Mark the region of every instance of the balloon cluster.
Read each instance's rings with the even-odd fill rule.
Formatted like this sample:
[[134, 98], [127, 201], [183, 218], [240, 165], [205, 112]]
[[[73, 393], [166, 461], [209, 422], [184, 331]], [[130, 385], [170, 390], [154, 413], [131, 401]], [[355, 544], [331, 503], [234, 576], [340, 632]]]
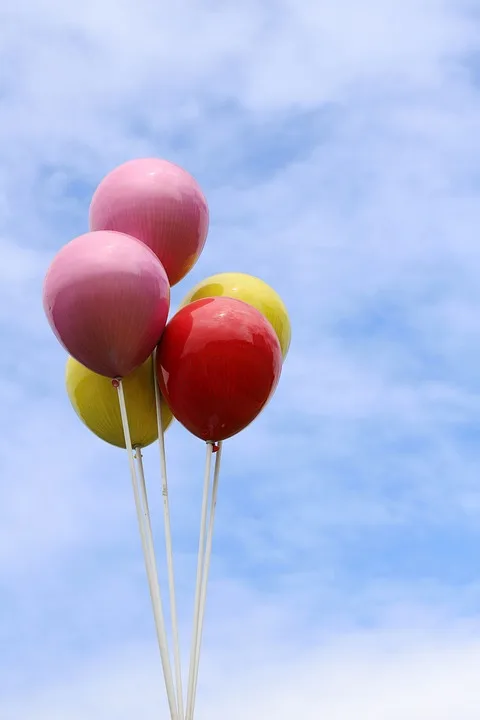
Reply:
[[[105, 177], [95, 192], [90, 207], [90, 231], [67, 244], [57, 253], [45, 277], [43, 299], [45, 312], [54, 333], [67, 352], [66, 381], [68, 396], [79, 417], [99, 438], [127, 450], [137, 515], [169, 705], [172, 720], [193, 720], [222, 445], [224, 440], [240, 432], [256, 418], [274, 393], [290, 343], [290, 323], [285, 306], [277, 293], [260, 279], [240, 273], [223, 273], [208, 278], [191, 290], [169, 322], [170, 288], [182, 280], [199, 258], [205, 244], [210, 216], [205, 198], [195, 179], [182, 168], [162, 160], [145, 159], [125, 163]], [[207, 443], [186, 711], [184, 716], [181, 663], [176, 606], [165, 448], [162, 434], [175, 417], [193, 434]], [[158, 439], [175, 670], [173, 681], [160, 592], [141, 449]], [[212, 454], [216, 452], [209, 517], [207, 512]]]
[[158, 437], [154, 383], [156, 377], [162, 396], [162, 427], [167, 428], [174, 415], [192, 434], [208, 442], [220, 442], [240, 432], [258, 416], [275, 391], [290, 341], [290, 325], [286, 307], [275, 291], [258, 278], [238, 273], [224, 273], [207, 278], [189, 293], [169, 323], [170, 288], [184, 278], [197, 261], [206, 242], [210, 215], [202, 189], [188, 172], [169, 162], [153, 158], [126, 162], [106, 176], [95, 191], [90, 207], [89, 232], [69, 242], [58, 252], [46, 274], [43, 296], [44, 310], [54, 334], [69, 354], [66, 371], [67, 392], [80, 419], [100, 438], [119, 447], [126, 447], [117, 394], [111, 380], [122, 379], [127, 404], [132, 446], [145, 447]]

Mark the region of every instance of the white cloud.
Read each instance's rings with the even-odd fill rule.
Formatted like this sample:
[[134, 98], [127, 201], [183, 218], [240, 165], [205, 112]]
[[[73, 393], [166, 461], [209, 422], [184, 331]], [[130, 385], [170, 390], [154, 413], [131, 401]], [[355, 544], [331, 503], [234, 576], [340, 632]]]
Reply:
[[[326, 8], [313, 2], [242, 3], [64, 2], [22, 0], [0, 10], [0, 242], [1, 404], [4, 418], [0, 443], [0, 639], [2, 670], [0, 716], [6, 720], [154, 718], [162, 695], [125, 457], [87, 434], [69, 408], [63, 393], [63, 354], [50, 335], [40, 307], [41, 279], [52, 254], [67, 240], [85, 230], [88, 195], [105, 171], [129, 157], [156, 153], [181, 162], [199, 177], [212, 207], [212, 229], [203, 258], [174, 298], [206, 273], [236, 268], [260, 274], [284, 295], [293, 317], [293, 344], [276, 399], [249, 431], [226, 446], [198, 718], [290, 717], [373, 720], [468, 720], [479, 717], [474, 666], [479, 663], [478, 608], [470, 546], [477, 540], [479, 509], [476, 421], [478, 413], [478, 229], [479, 99], [475, 73], [479, 21], [466, 4], [444, 0], [341, 2]], [[167, 435], [183, 630], [189, 617], [204, 449], [175, 427]], [[148, 478], [158, 473], [155, 451], [147, 454]], [[153, 484], [152, 505], [160, 517], [160, 485]]]
[[[324, 717], [330, 720], [349, 720], [353, 715], [361, 720], [402, 720], [407, 716], [415, 720], [475, 720], [478, 714], [478, 689], [475, 669], [480, 658], [478, 635], [467, 626], [447, 632], [442, 637], [429, 631], [385, 630], [343, 635], [312, 651], [291, 654], [286, 644], [277, 647], [259, 648], [253, 632], [238, 652], [220, 646], [215, 649], [215, 660], [208, 656], [202, 679], [203, 692], [198, 704], [198, 718], [223, 718], [226, 714], [234, 720], [248, 717], [254, 720], [272, 716], [284, 720], [297, 713], [308, 720]], [[47, 690], [40, 690], [31, 697], [0, 705], [5, 717], [10, 719], [57, 720], [67, 717], [71, 720], [82, 720], [87, 716], [93, 720], [126, 720], [135, 714], [147, 720], [167, 717], [159, 674], [159, 662], [149, 644], [117, 649], [113, 655], [98, 657], [71, 676], [63, 674], [58, 683]], [[257, 627], [246, 627], [244, 632], [258, 631]]]

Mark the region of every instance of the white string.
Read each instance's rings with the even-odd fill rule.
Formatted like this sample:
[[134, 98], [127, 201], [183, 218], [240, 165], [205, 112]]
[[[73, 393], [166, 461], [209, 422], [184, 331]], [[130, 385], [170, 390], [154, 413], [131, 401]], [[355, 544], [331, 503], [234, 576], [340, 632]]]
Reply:
[[200, 660], [200, 656], [204, 622], [208, 581], [211, 560], [214, 528], [216, 506], [217, 502], [218, 488], [221, 462], [222, 448], [223, 443], [219, 441], [215, 461], [214, 472], [208, 529], [206, 543], [204, 563], [202, 575], [202, 582], [200, 598], [199, 621], [199, 625], [194, 670], [194, 686], [191, 713], [192, 719], [194, 714]]
[[[153, 549], [153, 540], [151, 536], [151, 528], [147, 519], [145, 523], [142, 511], [141, 501], [137, 485], [137, 478], [124, 392], [122, 379], [115, 379], [114, 384], [118, 391], [119, 404], [130, 470], [136, 510], [150, 593], [163, 671], [171, 719], [179, 720], [177, 712], [175, 693], [170, 662], [163, 610]], [[148, 505], [145, 500], [144, 511], [147, 518], [148, 518]]]
[[199, 623], [204, 554], [205, 546], [205, 533], [206, 529], [209, 491], [213, 448], [213, 443], [207, 442], [205, 469], [200, 528], [198, 552], [193, 623], [190, 656], [190, 660], [188, 682], [186, 720], [193, 720], [193, 698], [195, 686], [195, 665], [198, 640]]
[[153, 355], [153, 378], [155, 390], [156, 411], [158, 432], [158, 439], [160, 455], [160, 467], [164, 515], [164, 522], [165, 540], [171, 615], [173, 649], [175, 673], [177, 705], [179, 717], [183, 720], [184, 714], [181, 663], [175, 586], [175, 582], [171, 527], [168, 488], [167, 471], [164, 432], [161, 410], [161, 398], [157, 380], [156, 363], [156, 348]]

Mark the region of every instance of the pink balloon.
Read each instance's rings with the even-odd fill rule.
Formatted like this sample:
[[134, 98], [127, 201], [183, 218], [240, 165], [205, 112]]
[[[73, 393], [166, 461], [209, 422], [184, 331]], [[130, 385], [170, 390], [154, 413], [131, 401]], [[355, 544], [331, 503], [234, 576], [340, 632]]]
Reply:
[[94, 194], [90, 207], [90, 230], [113, 230], [129, 234], [141, 240], [153, 250], [164, 266], [171, 286], [179, 282], [189, 271], [197, 261], [205, 244], [209, 223], [209, 213], [207, 203], [199, 185], [191, 175], [180, 167], [168, 161], [157, 159], [140, 159], [127, 162], [110, 172], [102, 181]]
[[92, 371], [111, 378], [126, 376], [145, 361], [153, 351], [165, 329], [170, 303], [170, 289], [165, 270], [153, 252], [137, 239], [118, 232], [101, 231], [87, 233], [71, 241], [58, 252], [46, 274], [43, 291], [43, 305], [48, 320], [57, 338], [70, 355]]

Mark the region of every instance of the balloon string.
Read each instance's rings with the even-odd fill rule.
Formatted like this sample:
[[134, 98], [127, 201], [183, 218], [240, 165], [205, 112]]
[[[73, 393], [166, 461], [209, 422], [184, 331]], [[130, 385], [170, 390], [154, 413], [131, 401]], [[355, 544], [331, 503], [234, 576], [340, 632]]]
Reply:
[[212, 551], [213, 537], [218, 490], [222, 450], [223, 443], [221, 442], [213, 448], [213, 452], [216, 452], [213, 481], [208, 530], [207, 535], [205, 554], [202, 576], [202, 583], [200, 596], [199, 625], [194, 670], [194, 685], [192, 701], [191, 716], [193, 718], [195, 706], [200, 659], [206, 603], [207, 589], [211, 558]]
[[198, 639], [201, 594], [203, 570], [203, 563], [205, 547], [205, 538], [207, 519], [209, 488], [210, 484], [211, 466], [213, 450], [213, 444], [209, 442], [206, 449], [206, 457], [200, 528], [197, 564], [193, 623], [190, 653], [187, 700], [186, 720], [193, 720], [193, 697], [195, 685], [195, 664]]
[[140, 483], [144, 500], [144, 507], [143, 512], [137, 482], [137, 477], [123, 386], [121, 379], [116, 379], [111, 382], [118, 392], [120, 410], [130, 470], [136, 510], [146, 569], [157, 635], [171, 719], [179, 720], [177, 712], [175, 693], [170, 662], [163, 610], [156, 566], [151, 527], [149, 516], [144, 474], [140, 472]]
[[178, 625], [173, 554], [168, 487], [164, 431], [161, 410], [161, 398], [157, 380], [156, 363], [156, 349], [153, 355], [153, 378], [155, 390], [156, 411], [160, 457], [160, 466], [164, 515], [164, 526], [170, 605], [172, 627], [173, 649], [175, 673], [177, 705], [179, 717], [183, 720], [184, 716], [183, 695], [181, 663], [180, 647]]

